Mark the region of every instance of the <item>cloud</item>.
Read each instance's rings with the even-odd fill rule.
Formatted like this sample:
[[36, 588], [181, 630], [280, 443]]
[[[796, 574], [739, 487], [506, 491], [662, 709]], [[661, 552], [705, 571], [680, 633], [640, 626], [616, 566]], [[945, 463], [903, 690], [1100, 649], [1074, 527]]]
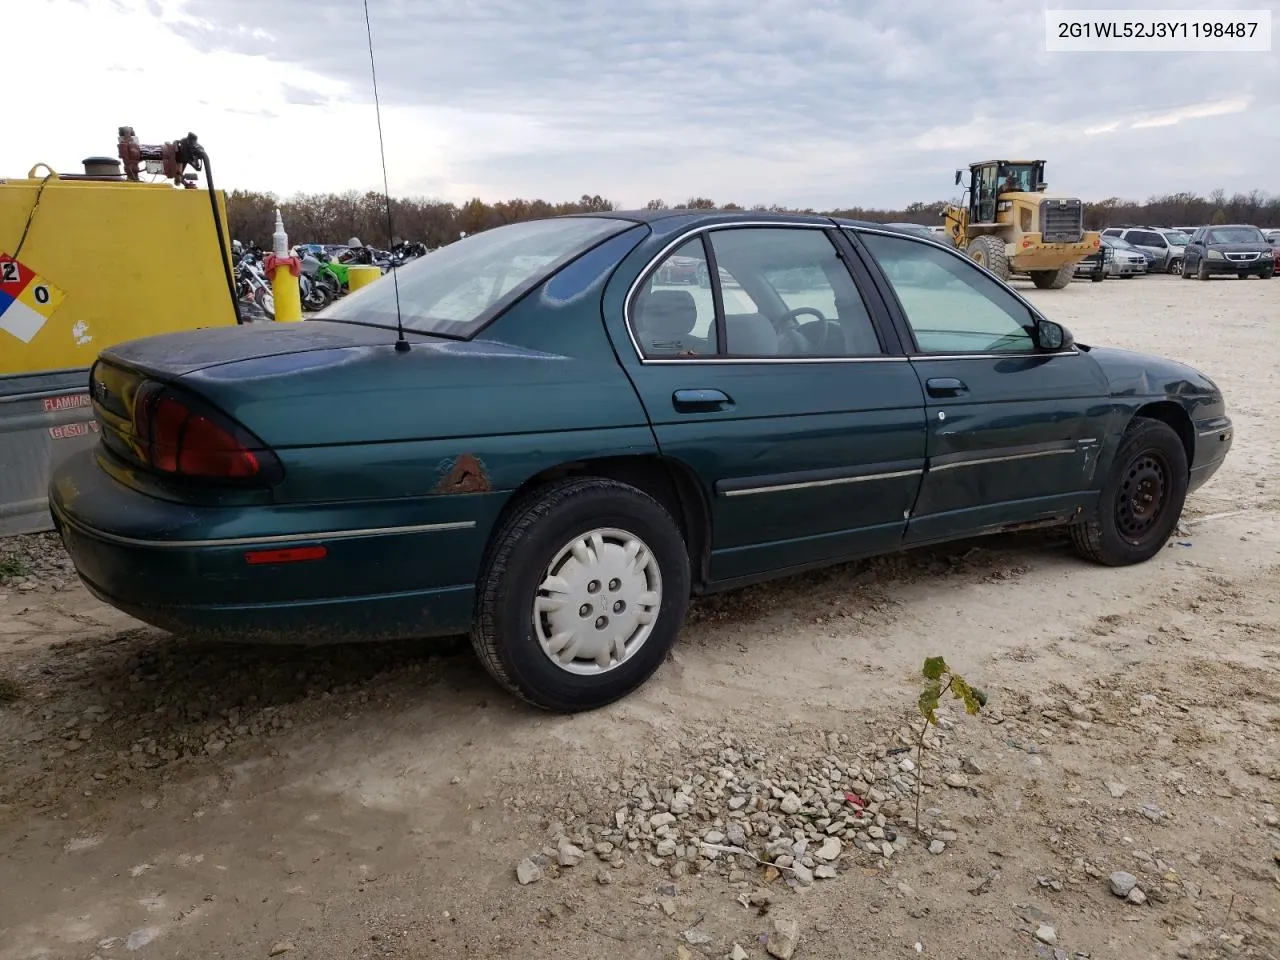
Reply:
[[[990, 0], [967, 0], [941, 7], [933, 0], [634, 0], [626, 4], [559, 0], [369, 0], [392, 190], [429, 191], [457, 201], [469, 196], [570, 198], [590, 191], [633, 206], [659, 196], [671, 203], [696, 194], [744, 204], [774, 202], [805, 206], [893, 205], [951, 195], [954, 168], [994, 156], [1031, 155], [1048, 160], [1053, 188], [1084, 197], [1144, 196], [1165, 190], [1249, 189], [1270, 184], [1280, 145], [1280, 67], [1270, 54], [1047, 54], [1042, 11]], [[217, 159], [237, 185], [291, 191], [377, 187], [380, 179], [363, 10], [352, 0], [139, 0], [121, 14], [113, 0], [82, 0], [100, 21], [94, 44], [115, 50], [116, 64], [146, 63], [149, 77], [170, 76], [159, 64], [172, 60], [181, 90], [197, 86], [208, 106], [194, 112], [219, 138]], [[155, 135], [176, 136], [197, 119], [177, 120], [181, 98], [172, 95], [165, 116], [177, 121]], [[126, 99], [115, 96], [107, 116], [155, 96], [160, 81]], [[22, 3], [20, 17], [40, 18], [39, 7]], [[246, 109], [271, 110], [272, 117], [244, 117]]]

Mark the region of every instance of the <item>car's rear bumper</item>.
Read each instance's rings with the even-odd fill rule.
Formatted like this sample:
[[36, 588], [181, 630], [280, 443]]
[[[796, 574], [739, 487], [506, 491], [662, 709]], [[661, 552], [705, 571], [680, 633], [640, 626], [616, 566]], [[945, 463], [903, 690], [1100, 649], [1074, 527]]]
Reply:
[[[185, 635], [228, 640], [275, 642], [318, 642], [453, 634], [467, 631], [473, 612], [474, 583], [488, 521], [466, 514], [481, 507], [474, 498], [458, 496], [453, 520], [431, 515], [438, 503], [316, 505], [285, 511], [278, 507], [201, 507], [151, 498], [116, 481], [95, 465], [93, 451], [85, 451], [61, 463], [50, 486], [51, 516], [83, 582], [100, 599], [145, 622]], [[278, 552], [309, 548], [312, 555], [302, 560]], [[295, 532], [284, 532], [280, 525], [292, 523]]]

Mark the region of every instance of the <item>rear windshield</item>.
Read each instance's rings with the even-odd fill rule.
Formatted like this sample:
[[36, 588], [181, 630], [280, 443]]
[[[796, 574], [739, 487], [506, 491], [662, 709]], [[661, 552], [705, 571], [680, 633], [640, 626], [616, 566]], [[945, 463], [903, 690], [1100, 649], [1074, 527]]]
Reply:
[[1207, 239], [1209, 243], [1250, 243], [1265, 242], [1261, 233], [1257, 228], [1241, 226], [1242, 227], [1226, 227], [1214, 228], [1209, 231]]
[[395, 281], [399, 286], [400, 312], [406, 329], [453, 338], [468, 338], [492, 317], [571, 260], [603, 240], [634, 225], [629, 221], [597, 217], [536, 220], [494, 228], [444, 246], [397, 269], [394, 283], [389, 275], [355, 291], [315, 315], [316, 319], [395, 327], [397, 322]]

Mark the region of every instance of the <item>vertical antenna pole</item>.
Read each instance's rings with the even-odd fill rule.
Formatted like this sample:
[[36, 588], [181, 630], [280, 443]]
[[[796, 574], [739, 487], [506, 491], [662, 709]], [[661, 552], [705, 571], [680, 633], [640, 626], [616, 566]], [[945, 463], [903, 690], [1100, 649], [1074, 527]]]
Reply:
[[[393, 233], [391, 204], [385, 154], [385, 146], [382, 129], [371, 26], [368, 5], [368, 0], [363, 0], [370, 59], [372, 81], [384, 186], [384, 195], [388, 236], [388, 244], [392, 243]], [[404, 335], [398, 286], [397, 268], [393, 261], [391, 268], [394, 286], [397, 322], [397, 337], [395, 348], [397, 352], [405, 352], [409, 350], [409, 344]]]

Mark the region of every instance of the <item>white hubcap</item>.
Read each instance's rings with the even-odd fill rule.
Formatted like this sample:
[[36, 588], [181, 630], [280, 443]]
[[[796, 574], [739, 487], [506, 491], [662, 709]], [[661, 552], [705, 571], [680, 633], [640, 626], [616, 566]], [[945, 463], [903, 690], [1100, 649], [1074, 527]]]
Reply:
[[597, 529], [578, 537], [561, 549], [552, 559], [537, 590], [533, 614], [533, 628], [540, 645], [553, 664], [576, 675], [599, 675], [617, 667], [632, 657], [650, 636], [658, 615], [662, 597], [662, 583], [658, 563], [645, 543], [634, 535], [619, 529]]

